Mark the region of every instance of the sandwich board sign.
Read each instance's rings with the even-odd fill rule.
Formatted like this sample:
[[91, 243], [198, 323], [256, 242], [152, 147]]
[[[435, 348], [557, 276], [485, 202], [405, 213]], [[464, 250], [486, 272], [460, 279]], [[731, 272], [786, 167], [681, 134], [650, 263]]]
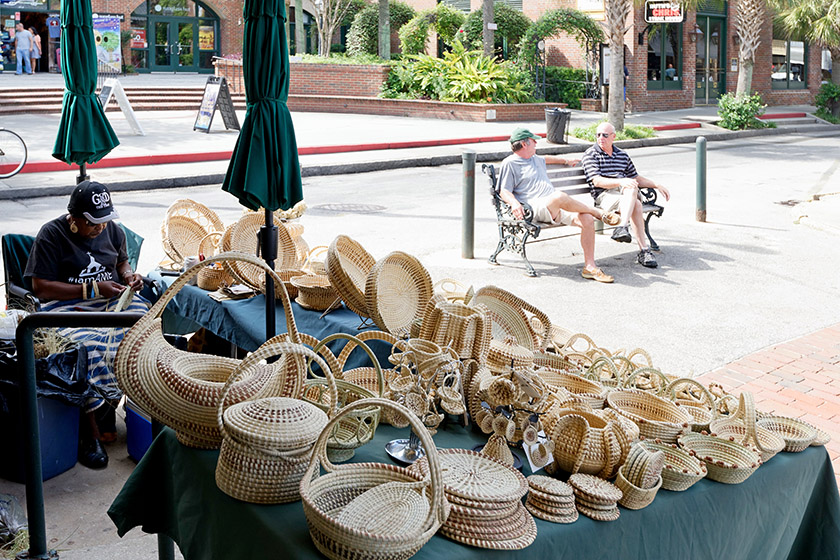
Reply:
[[125, 92], [119, 80], [114, 78], [110, 78], [105, 81], [99, 93], [98, 99], [104, 110], [112, 99], [116, 99], [123, 114], [129, 123], [135, 135], [145, 136], [145, 133], [138, 121]]
[[208, 134], [217, 108], [221, 113], [226, 129], [240, 130], [240, 126], [237, 118], [228, 86], [225, 77], [210, 76], [207, 81], [199, 110], [194, 125], [194, 129]]

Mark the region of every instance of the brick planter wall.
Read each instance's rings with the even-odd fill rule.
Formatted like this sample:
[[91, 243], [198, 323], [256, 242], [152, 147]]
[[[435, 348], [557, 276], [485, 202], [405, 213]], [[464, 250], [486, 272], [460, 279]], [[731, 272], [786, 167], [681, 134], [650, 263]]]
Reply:
[[544, 120], [546, 108], [566, 108], [565, 104], [544, 103], [522, 104], [486, 104], [456, 103], [420, 100], [409, 100], [362, 97], [340, 97], [328, 95], [317, 96], [313, 95], [289, 95], [288, 106], [291, 111], [368, 114], [411, 117], [433, 118], [479, 122]]
[[377, 97], [390, 71], [390, 67], [386, 65], [357, 65], [317, 64], [298, 62], [291, 62], [290, 79], [290, 94], [299, 95], [329, 95], [359, 97]]

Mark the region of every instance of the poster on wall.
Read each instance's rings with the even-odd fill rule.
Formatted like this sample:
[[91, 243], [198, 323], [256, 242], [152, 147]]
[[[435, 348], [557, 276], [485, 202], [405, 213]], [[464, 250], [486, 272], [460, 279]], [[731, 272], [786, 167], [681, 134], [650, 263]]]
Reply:
[[136, 27], [131, 27], [131, 34], [130, 47], [137, 49], [142, 49], [147, 47], [146, 32], [146, 28]]
[[96, 45], [97, 59], [101, 64], [105, 64], [117, 74], [121, 71], [120, 24], [119, 18], [114, 16], [103, 16], [94, 14], [93, 21], [93, 25], [94, 37]]
[[213, 26], [199, 26], [199, 50], [215, 50], [215, 34]]

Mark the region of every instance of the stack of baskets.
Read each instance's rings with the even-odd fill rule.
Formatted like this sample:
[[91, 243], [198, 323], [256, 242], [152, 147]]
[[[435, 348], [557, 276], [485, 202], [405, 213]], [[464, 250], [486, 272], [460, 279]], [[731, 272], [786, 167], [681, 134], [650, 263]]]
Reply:
[[367, 278], [376, 261], [359, 243], [345, 235], [338, 235], [329, 246], [325, 262], [326, 272], [330, 283], [338, 293], [349, 309], [363, 317], [371, 317], [367, 307], [365, 293]]
[[[329, 366], [310, 349], [302, 345], [280, 342], [261, 346], [257, 351], [249, 355], [224, 386], [219, 400], [218, 413], [219, 428], [223, 438], [216, 470], [216, 484], [224, 493], [243, 501], [266, 504], [290, 502], [299, 499], [300, 480], [309, 464], [313, 445], [328, 421], [327, 413], [311, 403], [296, 399], [269, 396], [241, 402], [225, 408], [225, 398], [235, 382], [252, 371], [259, 361], [281, 354], [304, 356], [315, 361], [331, 382], [332, 403], [336, 402], [336, 388]], [[267, 384], [270, 395], [271, 382]], [[335, 406], [329, 412], [335, 414]]]
[[[378, 560], [404, 560], [414, 555], [435, 533], [448, 516], [449, 508], [444, 496], [438, 454], [432, 438], [421, 422], [400, 405], [383, 399], [364, 399], [346, 406], [331, 420], [316, 442], [311, 462], [300, 484], [300, 493], [311, 537], [318, 550], [327, 557], [336, 560], [367, 558]], [[421, 475], [417, 471], [380, 463], [360, 463], [334, 466], [327, 457], [327, 440], [337, 424], [343, 421], [345, 416], [361, 409], [382, 407], [407, 417], [425, 450], [426, 475]]]
[[171, 260], [174, 266], [181, 267], [187, 257], [201, 255], [201, 246], [207, 235], [216, 232], [224, 232], [224, 226], [217, 214], [206, 206], [190, 199], [182, 199], [174, 202], [168, 209], [161, 227], [161, 235], [164, 251]]
[[[481, 548], [504, 550], [516, 550], [526, 548], [535, 540], [537, 532], [535, 522], [520, 500], [528, 492], [528, 483], [521, 473], [493, 459], [476, 452], [460, 449], [446, 449], [438, 451], [445, 494], [451, 506], [450, 516], [440, 530], [440, 534], [457, 542]], [[429, 462], [424, 458], [415, 463], [411, 468], [424, 475], [429, 473]]]
[[474, 359], [481, 363], [486, 362], [491, 338], [490, 333], [490, 323], [486, 318], [486, 307], [481, 305], [471, 306], [461, 302], [448, 302], [443, 295], [435, 295], [426, 305], [419, 334], [420, 338], [430, 340], [440, 345], [447, 345], [457, 354], [460, 359]]
[[592, 475], [578, 473], [570, 476], [568, 482], [572, 487], [574, 492], [576, 507], [579, 512], [596, 521], [613, 521], [618, 519], [620, 514], [617, 504], [622, 497], [622, 491], [612, 483]]
[[640, 445], [633, 445], [627, 459], [618, 472], [615, 484], [622, 492], [622, 496], [619, 500], [620, 504], [629, 509], [641, 509], [649, 505], [654, 499], [663, 482], [661, 474], [665, 463], [665, 453], [658, 450], [651, 451]]
[[551, 477], [540, 475], [532, 475], [527, 478], [530, 488], [525, 507], [535, 517], [554, 523], [571, 523], [577, 520], [578, 513], [575, 507], [575, 499], [573, 490], [571, 486], [561, 481]]

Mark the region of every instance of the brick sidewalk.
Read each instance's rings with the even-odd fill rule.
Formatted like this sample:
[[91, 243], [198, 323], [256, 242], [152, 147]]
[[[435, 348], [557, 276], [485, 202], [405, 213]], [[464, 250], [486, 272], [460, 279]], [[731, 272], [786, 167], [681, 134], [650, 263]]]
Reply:
[[759, 410], [802, 419], [828, 432], [832, 438], [827, 447], [840, 486], [840, 471], [840, 323], [799, 338], [775, 345], [741, 358], [727, 365], [702, 375], [698, 379], [705, 383], [718, 382], [728, 391], [737, 396], [741, 391], [749, 391], [754, 394], [756, 406]]

